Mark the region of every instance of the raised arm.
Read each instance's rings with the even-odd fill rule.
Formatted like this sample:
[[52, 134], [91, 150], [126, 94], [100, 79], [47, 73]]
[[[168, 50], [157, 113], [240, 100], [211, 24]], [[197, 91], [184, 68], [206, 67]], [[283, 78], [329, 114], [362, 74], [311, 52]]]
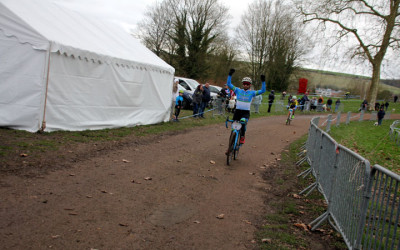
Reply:
[[261, 75], [261, 78], [262, 86], [261, 90], [257, 90], [256, 93], [256, 95], [260, 95], [266, 92], [266, 88], [265, 75]]
[[234, 91], [236, 87], [231, 83], [231, 79], [233, 74], [235, 71], [235, 69], [230, 69], [227, 80], [227, 84], [228, 88]]

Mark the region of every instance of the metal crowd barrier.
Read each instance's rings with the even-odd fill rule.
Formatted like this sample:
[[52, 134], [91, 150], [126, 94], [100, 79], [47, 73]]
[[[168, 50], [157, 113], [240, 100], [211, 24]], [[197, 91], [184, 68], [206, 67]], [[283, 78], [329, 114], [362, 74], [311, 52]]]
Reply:
[[389, 135], [391, 139], [392, 140], [398, 145], [400, 145], [400, 127], [397, 126], [400, 126], [400, 120], [397, 120], [393, 122], [390, 127]]
[[337, 143], [329, 134], [318, 127], [319, 117], [311, 119], [308, 138], [305, 146], [306, 150], [305, 160], [311, 167], [298, 176], [305, 176], [311, 173], [316, 178], [315, 182], [299, 193], [303, 194], [308, 191], [307, 195], [315, 189], [319, 190], [328, 204], [327, 211], [310, 223], [311, 229], [315, 230], [323, 223], [327, 221], [340, 233], [349, 249], [400, 249], [400, 176], [378, 165], [371, 167], [368, 160], [344, 146]]

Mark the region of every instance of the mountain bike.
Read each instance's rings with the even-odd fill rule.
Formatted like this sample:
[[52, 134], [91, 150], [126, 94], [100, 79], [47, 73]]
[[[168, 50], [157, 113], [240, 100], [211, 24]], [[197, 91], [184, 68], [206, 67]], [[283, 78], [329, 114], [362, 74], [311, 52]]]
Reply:
[[240, 131], [243, 125], [247, 124], [246, 123], [245, 121], [241, 121], [229, 120], [229, 117], [227, 117], [226, 122], [226, 128], [228, 128], [228, 122], [232, 123], [231, 124], [231, 132], [229, 140], [228, 150], [226, 156], [227, 154], [227, 165], [231, 165], [230, 164], [233, 158], [235, 160], [238, 158], [239, 150], [242, 145], [240, 142]]
[[293, 111], [295, 109], [289, 108], [289, 111], [288, 116], [286, 121], [286, 125], [290, 125], [292, 119]]

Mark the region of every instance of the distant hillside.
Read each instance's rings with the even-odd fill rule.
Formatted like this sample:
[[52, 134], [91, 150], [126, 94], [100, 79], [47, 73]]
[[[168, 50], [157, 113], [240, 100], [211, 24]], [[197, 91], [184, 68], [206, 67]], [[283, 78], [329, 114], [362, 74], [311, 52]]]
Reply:
[[[294, 73], [291, 79], [291, 83], [289, 88], [293, 90], [297, 89], [298, 85], [298, 78], [304, 78], [308, 79], [308, 89], [313, 90], [320, 87], [325, 88], [330, 88], [336, 90], [350, 91], [350, 92], [359, 94], [360, 95], [365, 95], [369, 87], [371, 79], [370, 77], [349, 74], [336, 72], [317, 70], [312, 69], [298, 68]], [[400, 93], [400, 79], [398, 80], [381, 80], [381, 85], [380, 90], [388, 90], [394, 93]]]
[[387, 85], [392, 86], [399, 88], [400, 88], [400, 80], [381, 80], [381, 82]]

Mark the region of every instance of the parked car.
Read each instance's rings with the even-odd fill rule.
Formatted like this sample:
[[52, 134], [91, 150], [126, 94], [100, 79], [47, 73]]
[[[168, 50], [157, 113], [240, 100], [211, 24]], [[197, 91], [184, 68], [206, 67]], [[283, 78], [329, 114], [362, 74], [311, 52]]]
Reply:
[[[179, 86], [183, 87], [186, 93], [187, 92], [191, 94], [190, 98], [192, 96], [195, 90], [200, 83], [199, 84], [196, 80], [182, 77], [176, 77], [174, 78], [179, 80]], [[210, 103], [217, 98], [217, 93], [213, 92], [216, 90], [214, 88], [219, 86], [210, 85], [210, 90], [211, 99]], [[213, 86], [213, 88], [211, 88], [211, 86]]]
[[184, 88], [184, 89], [192, 94], [193, 94], [195, 89], [196, 89], [199, 84], [197, 81], [192, 79], [180, 77], [176, 77], [174, 78], [179, 80], [179, 85]]

